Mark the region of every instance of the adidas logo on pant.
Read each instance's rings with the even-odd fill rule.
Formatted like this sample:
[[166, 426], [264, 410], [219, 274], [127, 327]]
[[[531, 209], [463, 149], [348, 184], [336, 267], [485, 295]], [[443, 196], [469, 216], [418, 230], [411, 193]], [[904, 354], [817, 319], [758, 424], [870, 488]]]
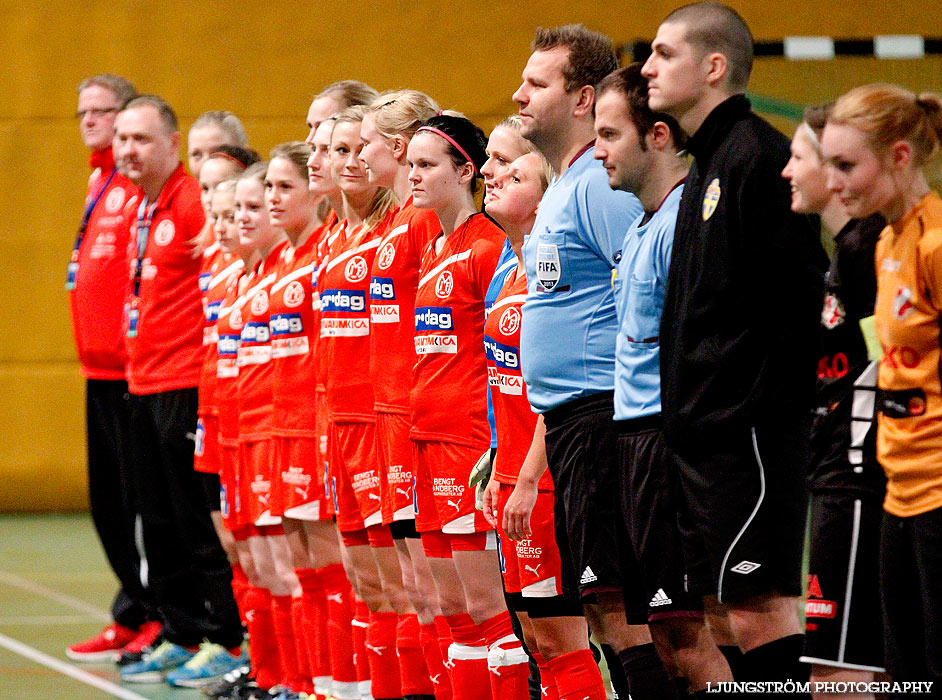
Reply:
[[585, 584], [593, 582], [597, 580], [597, 576], [593, 572], [590, 567], [587, 566], [582, 575], [580, 581], [580, 585], [585, 585]]
[[672, 599], [668, 597], [662, 588], [659, 588], [649, 603], [649, 607], [655, 607], [660, 606], [667, 605], [672, 603]]

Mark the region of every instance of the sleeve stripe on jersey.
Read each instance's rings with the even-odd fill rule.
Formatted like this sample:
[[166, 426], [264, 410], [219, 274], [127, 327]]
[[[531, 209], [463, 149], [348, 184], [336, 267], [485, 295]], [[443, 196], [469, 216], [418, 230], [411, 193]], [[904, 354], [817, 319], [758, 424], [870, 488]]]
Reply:
[[274, 281], [276, 277], [276, 273], [271, 273], [262, 279], [254, 286], [246, 292], [244, 296], [247, 299], [253, 296], [260, 289], [270, 284]]
[[380, 241], [377, 237], [359, 246], [355, 249], [346, 251], [330, 261], [327, 266], [326, 271], [330, 271], [334, 267], [342, 262], [355, 255], [379, 246]]
[[203, 252], [203, 258], [209, 258], [221, 249], [221, 245], [218, 240], [217, 240], [206, 248]]
[[497, 268], [494, 273], [494, 278], [502, 274], [506, 271], [518, 265], [518, 261], [515, 257], [509, 260], [508, 260]]
[[436, 276], [445, 268], [453, 263], [462, 261], [470, 257], [472, 250], [468, 249], [462, 252], [452, 255], [434, 268], [421, 279], [418, 284], [418, 287], [421, 287]]
[[511, 295], [500, 300], [491, 306], [490, 313], [494, 313], [498, 309], [506, 305], [514, 303], [521, 303], [525, 302], [527, 298], [527, 294], [519, 294], [517, 295]]
[[382, 239], [381, 245], [384, 245], [388, 242], [394, 238], [399, 236], [408, 231], [408, 224], [403, 224], [393, 229], [386, 237]]
[[209, 288], [215, 287], [215, 286], [229, 278], [236, 270], [240, 269], [244, 266], [244, 262], [240, 259], [235, 261], [210, 280]]
[[271, 289], [271, 294], [273, 294], [291, 282], [301, 277], [312, 274], [316, 266], [313, 262], [307, 265], [293, 271], [289, 274], [275, 282]]

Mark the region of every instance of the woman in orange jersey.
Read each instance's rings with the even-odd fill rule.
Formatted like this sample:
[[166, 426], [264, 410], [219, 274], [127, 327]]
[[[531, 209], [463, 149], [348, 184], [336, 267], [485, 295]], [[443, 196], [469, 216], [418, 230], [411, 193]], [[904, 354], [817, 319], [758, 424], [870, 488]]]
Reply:
[[852, 218], [862, 218], [878, 212], [888, 221], [876, 249], [877, 297], [875, 309], [875, 332], [883, 351], [878, 373], [879, 409], [877, 457], [888, 478], [881, 535], [880, 570], [887, 668], [895, 681], [942, 681], [942, 499], [942, 347], [942, 200], [928, 185], [925, 169], [942, 155], [942, 97], [932, 94], [917, 95], [895, 85], [876, 84], [853, 89], [838, 100], [830, 114], [820, 143], [828, 165], [828, 184]]
[[312, 144], [318, 126], [329, 117], [346, 108], [358, 105], [368, 106], [377, 95], [377, 90], [362, 82], [354, 80], [342, 80], [331, 84], [322, 89], [313, 99], [307, 113], [306, 122], [308, 130], [307, 143]]
[[309, 187], [307, 168], [314, 149], [307, 143], [292, 142], [273, 149], [267, 176], [267, 198], [273, 222], [285, 231], [290, 243], [270, 290], [269, 307], [273, 371], [273, 471], [272, 508], [282, 519], [300, 594], [292, 598], [292, 617], [298, 672], [303, 681], [300, 691], [325, 695], [330, 692], [330, 663], [326, 648], [328, 643], [325, 582], [333, 576], [343, 576], [336, 530], [327, 511], [322, 472], [316, 467], [321, 458], [317, 432], [315, 393], [317, 379], [315, 357], [319, 315], [316, 306], [316, 262], [318, 245], [337, 220], [331, 209], [325, 221], [318, 216], [319, 205], [326, 195]]
[[212, 153], [217, 152], [223, 146], [230, 146], [246, 148], [248, 142], [248, 138], [242, 122], [232, 112], [217, 110], [211, 110], [200, 115], [191, 126], [187, 138], [187, 146], [188, 166], [192, 175], [199, 179], [202, 166]]
[[[383, 524], [389, 526], [398, 552], [398, 562], [387, 557], [377, 557], [384, 583], [399, 619], [397, 642], [404, 696], [445, 695], [450, 691], [434, 620], [441, 616], [431, 575], [414, 522], [412, 453], [409, 393], [415, 357], [412, 313], [422, 252], [440, 227], [434, 212], [413, 207], [406, 155], [409, 142], [421, 124], [438, 113], [438, 105], [427, 95], [410, 89], [381, 94], [367, 109], [361, 128], [363, 147], [360, 155], [372, 184], [391, 189], [401, 204], [382, 241], [372, 264], [370, 291], [371, 325], [370, 375], [373, 386], [377, 426], [377, 454], [379, 458]], [[397, 595], [404, 583], [408, 601]]]
[[[414, 206], [435, 211], [441, 229], [423, 253], [415, 309], [415, 365], [410, 399], [416, 476], [416, 520], [439, 594], [439, 601], [454, 638], [449, 652], [456, 698], [479, 698], [488, 678], [495, 698], [527, 697], [526, 672], [501, 676], [487, 672], [489, 646], [494, 655], [515, 654], [520, 645], [513, 633], [501, 590], [495, 534], [475, 507], [474, 491], [467, 486], [470, 470], [490, 442], [486, 397], [486, 367], [482, 350], [485, 294], [497, 264], [504, 238], [502, 231], [475, 207], [474, 196], [486, 156], [484, 132], [462, 116], [442, 115], [430, 119], [416, 132], [407, 149]], [[512, 688], [502, 684], [512, 679]]]
[[[498, 441], [494, 472], [484, 495], [484, 514], [499, 532], [505, 587], [519, 616], [526, 641], [539, 666], [542, 686], [548, 689], [547, 696], [605, 698], [604, 684], [589, 651], [588, 632], [581, 607], [563, 599], [560, 582], [560, 557], [554, 534], [553, 486], [546, 459], [542, 419], [531, 411], [520, 369], [520, 331], [521, 309], [526, 297], [526, 276], [521, 262], [505, 282], [485, 325], [485, 348], [497, 428]], [[504, 229], [518, 259], [524, 239], [533, 226], [539, 202], [552, 176], [552, 171], [540, 153], [527, 153], [512, 161], [492, 189], [487, 209]]]
[[[203, 251], [199, 279], [206, 322], [203, 336], [204, 360], [198, 387], [198, 417], [196, 435], [194, 469], [207, 475], [203, 482], [212, 521], [233, 570], [233, 593], [244, 624], [244, 594], [247, 584], [245, 574], [239, 563], [235, 543], [229, 530], [224, 526], [220, 506], [220, 496], [218, 438], [218, 404], [216, 400], [217, 346], [216, 324], [218, 311], [223, 302], [230, 278], [241, 273], [243, 263], [239, 257], [222, 248], [214, 231], [216, 219], [211, 206], [212, 194], [218, 184], [233, 177], [258, 160], [258, 156], [252, 151], [238, 147], [222, 146], [223, 151], [212, 154], [200, 169], [201, 200], [207, 215], [207, 224], [203, 234], [209, 243]], [[234, 198], [234, 183], [230, 195]]]
[[370, 330], [369, 277], [370, 266], [396, 206], [393, 191], [370, 184], [359, 157], [362, 141], [359, 133], [364, 110], [359, 106], [340, 111], [333, 127], [330, 149], [330, 170], [341, 191], [344, 204], [344, 216], [339, 233], [331, 245], [326, 264], [318, 273], [321, 305], [321, 335], [319, 349], [324, 358], [326, 400], [330, 421], [330, 447], [329, 466], [338, 526], [350, 566], [351, 583], [366, 605], [358, 609], [354, 632], [358, 644], [364, 630], [373, 696], [377, 698], [402, 697], [400, 677], [396, 654], [381, 651], [395, 649], [397, 614], [390, 598], [409, 607], [400, 581], [385, 581], [380, 577], [377, 561], [398, 566], [389, 528], [382, 525], [379, 467], [376, 458], [374, 397], [369, 375]]

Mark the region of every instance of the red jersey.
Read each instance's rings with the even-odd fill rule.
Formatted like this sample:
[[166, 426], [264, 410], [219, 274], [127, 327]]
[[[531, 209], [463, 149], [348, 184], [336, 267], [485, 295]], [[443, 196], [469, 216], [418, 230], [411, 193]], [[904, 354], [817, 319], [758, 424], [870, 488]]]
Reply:
[[241, 313], [243, 323], [238, 351], [239, 383], [239, 442], [262, 440], [271, 436], [273, 366], [271, 362], [272, 349], [269, 322], [269, 294], [271, 286], [277, 278], [279, 265], [285, 252], [290, 249], [286, 241], [273, 248], [264, 260], [260, 261], [248, 276], [247, 287]]
[[[511, 485], [516, 484], [520, 469], [529, 450], [537, 422], [537, 415], [531, 410], [520, 368], [520, 330], [522, 315], [521, 309], [527, 297], [527, 279], [522, 265], [518, 265], [515, 272], [510, 273], [490, 312], [485, 324], [484, 343], [489, 385], [497, 430], [497, 456], [494, 477], [498, 482]], [[538, 483], [538, 490], [553, 490], [552, 477], [547, 469]]]
[[196, 179], [188, 175], [180, 164], [165, 184], [155, 204], [143, 255], [137, 296], [134, 272], [138, 262], [137, 232], [140, 203], [144, 195], [141, 189], [125, 208], [126, 229], [130, 232], [128, 250], [131, 269], [130, 296], [130, 316], [126, 322], [131, 325], [125, 341], [128, 353], [128, 380], [131, 393], [142, 395], [197, 386], [203, 357], [202, 338], [204, 321], [198, 279], [201, 259], [193, 257], [191, 242], [201, 231], [206, 219], [200, 200], [200, 187]]
[[223, 304], [230, 279], [234, 276], [240, 276], [244, 268], [244, 263], [240, 258], [231, 256], [221, 251], [217, 243], [210, 247], [216, 250], [204, 258], [204, 271], [200, 275], [200, 284], [203, 295], [203, 305], [205, 320], [203, 335], [204, 360], [198, 388], [199, 392], [198, 406], [201, 415], [213, 415], [217, 414], [216, 383], [218, 356], [218, 339], [217, 322], [219, 311]]
[[237, 447], [239, 432], [238, 408], [239, 400], [239, 381], [238, 354], [243, 323], [242, 318], [242, 308], [246, 302], [244, 292], [247, 288], [247, 279], [243, 269], [243, 273], [233, 275], [227, 282], [224, 300], [217, 317], [217, 361], [216, 398], [218, 410], [218, 420], [219, 442], [230, 447]]
[[394, 216], [373, 260], [370, 287], [371, 333], [370, 376], [373, 386], [376, 411], [409, 414], [409, 392], [415, 359], [414, 332], [412, 317], [422, 254], [431, 239], [442, 230], [434, 211], [415, 209], [411, 197]]
[[316, 372], [314, 340], [319, 332], [317, 312], [313, 304], [316, 287], [316, 261], [317, 245], [327, 224], [314, 232], [300, 248], [288, 248], [278, 278], [272, 285], [269, 297], [269, 305], [273, 368], [273, 401], [272, 434], [284, 437], [313, 437], [316, 433], [315, 424], [316, 414], [314, 396], [316, 385]]
[[94, 205], [89, 214], [86, 229], [77, 250], [73, 251], [73, 263], [77, 263], [69, 295], [73, 332], [83, 375], [89, 379], [108, 380], [125, 380], [127, 357], [124, 341], [123, 313], [128, 281], [127, 253], [128, 231], [122, 210], [126, 202], [132, 198], [136, 189], [132, 183], [116, 171], [112, 150], [108, 149], [91, 153], [90, 165], [95, 169], [89, 179], [86, 207]]
[[490, 430], [487, 418], [486, 389], [487, 369], [483, 352], [484, 298], [498, 261], [505, 236], [503, 232], [482, 213], [471, 217], [446, 239], [439, 254], [435, 252], [435, 239], [429, 244], [423, 254], [414, 315], [415, 328], [414, 347], [416, 355], [411, 396], [413, 439], [443, 441], [487, 449], [490, 443]]
[[324, 355], [328, 409], [332, 420], [375, 421], [373, 389], [369, 377], [370, 337], [370, 268], [392, 215], [363, 236], [357, 235], [359, 230], [347, 231], [346, 226], [332, 244], [326, 266], [319, 275], [321, 318], [319, 351]]
[[330, 252], [337, 238], [341, 236], [346, 222], [338, 220], [328, 229], [324, 233], [317, 245], [316, 260], [316, 292], [313, 301], [314, 308], [317, 313], [317, 326], [318, 330], [315, 351], [316, 374], [317, 378], [316, 384], [319, 391], [325, 391], [326, 377], [327, 373], [324, 353], [320, 350], [321, 342], [320, 338], [321, 296], [324, 290], [324, 273], [330, 258]]

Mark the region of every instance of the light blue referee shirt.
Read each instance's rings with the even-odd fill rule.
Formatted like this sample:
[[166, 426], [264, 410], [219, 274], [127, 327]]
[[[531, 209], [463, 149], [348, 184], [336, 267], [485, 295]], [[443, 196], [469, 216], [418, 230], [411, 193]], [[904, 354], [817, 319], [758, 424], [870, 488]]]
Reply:
[[632, 223], [625, 237], [622, 254], [613, 285], [619, 326], [616, 345], [615, 386], [615, 420], [623, 420], [659, 414], [661, 409], [659, 360], [660, 356], [659, 331], [678, 209], [683, 189], [682, 184], [673, 189], [648, 222], [642, 224], [643, 215]]
[[606, 171], [600, 162], [593, 159], [594, 148], [589, 148], [560, 176], [551, 183], [541, 200], [533, 228], [522, 249], [528, 283], [527, 301], [522, 308], [521, 343], [521, 366], [531, 405], [540, 414], [579, 398], [613, 390], [617, 323], [612, 286], [612, 274], [627, 228], [643, 211], [635, 195], [610, 189]]

